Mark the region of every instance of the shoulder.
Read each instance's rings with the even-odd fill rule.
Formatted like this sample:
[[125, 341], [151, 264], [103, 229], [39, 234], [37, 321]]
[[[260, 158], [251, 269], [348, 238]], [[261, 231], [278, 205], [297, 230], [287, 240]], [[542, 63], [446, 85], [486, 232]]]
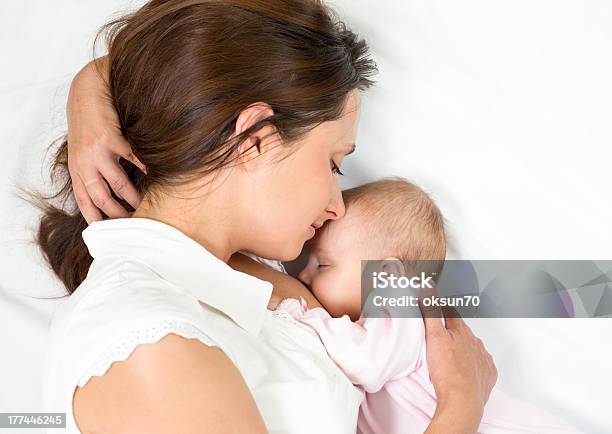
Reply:
[[138, 261], [119, 257], [103, 262], [94, 261], [87, 278], [58, 310], [53, 316], [52, 327], [59, 328], [58, 332], [68, 338], [72, 333], [76, 338], [78, 330], [84, 330], [91, 338], [91, 333], [102, 328], [106, 334], [114, 330], [119, 331], [125, 328], [162, 318], [191, 319], [201, 310], [196, 298], [192, 297], [184, 290], [164, 280]]
[[[116, 363], [102, 376], [92, 378], [84, 387], [76, 389], [73, 406], [75, 419], [81, 432], [130, 432], [134, 433], [199, 432], [204, 425], [212, 432], [231, 432], [258, 433], [265, 432], [265, 427], [249, 391], [236, 367], [218, 347], [207, 346], [196, 340], [184, 338], [175, 334], [168, 334], [156, 343], [138, 346], [127, 360]], [[235, 414], [240, 414], [241, 418], [235, 418]]]
[[199, 327], [206, 325], [209, 317], [216, 312], [200, 304], [197, 298], [180, 288], [163, 279], [138, 261], [118, 257], [104, 262], [94, 262], [86, 280], [82, 284], [54, 314], [51, 326], [51, 343], [66, 352], [74, 351], [75, 359], [85, 359], [106, 348], [114, 341], [127, 338], [132, 334], [140, 334], [137, 339], [152, 341], [156, 338], [154, 334], [173, 329], [173, 324], [188, 324]]
[[86, 280], [54, 313], [51, 324], [50, 343], [52, 347], [77, 360], [90, 358], [92, 353], [98, 352], [120, 337], [124, 336], [131, 330], [144, 327], [162, 321], [175, 321], [192, 323], [198, 319], [198, 310], [203, 311], [195, 298], [191, 297], [183, 290], [172, 285], [156, 276], [153, 272], [133, 262], [123, 260], [94, 264]]
[[210, 317], [216, 315], [213, 310], [199, 304], [197, 299], [158, 277], [151, 271], [136, 262], [118, 258], [117, 260], [94, 263], [86, 280], [54, 313], [51, 325], [46, 362], [47, 402], [77, 386], [83, 386], [91, 377], [103, 375], [114, 362], [124, 360], [140, 345], [157, 342], [166, 335], [172, 333], [191, 339], [198, 339], [202, 344], [215, 345], [215, 321], [209, 321]]
[[[219, 413], [226, 410], [217, 408], [215, 402], [226, 403], [233, 400], [228, 394], [242, 395], [249, 392], [237, 369], [217, 343], [222, 332], [217, 330], [220, 314], [214, 309], [200, 303], [196, 297], [164, 280], [138, 261], [117, 258], [95, 263], [85, 282], [54, 314], [46, 364], [45, 401], [47, 406], [60, 406], [79, 426], [82, 432], [197, 432], [207, 411]], [[210, 401], [216, 394], [219, 401]], [[209, 426], [212, 413], [208, 413]], [[242, 401], [248, 409], [248, 401]], [[236, 410], [231, 404], [228, 409]]]

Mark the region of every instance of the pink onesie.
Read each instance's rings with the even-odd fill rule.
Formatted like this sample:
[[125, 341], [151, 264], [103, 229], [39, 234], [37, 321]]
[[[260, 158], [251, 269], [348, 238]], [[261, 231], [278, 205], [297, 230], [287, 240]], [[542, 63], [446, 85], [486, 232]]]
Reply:
[[[290, 316], [314, 329], [323, 343], [329, 355], [352, 383], [364, 390], [365, 396], [360, 408], [358, 423], [359, 432], [366, 434], [402, 434], [423, 433], [431, 421], [436, 405], [436, 398], [427, 367], [424, 324], [422, 318], [362, 318], [353, 323], [348, 316], [333, 318], [323, 308], [308, 309], [305, 300], [283, 299], [276, 309], [288, 312]], [[558, 418], [525, 402], [517, 400], [494, 388], [485, 409], [478, 432], [487, 434], [530, 433], [575, 433], [580, 432]]]

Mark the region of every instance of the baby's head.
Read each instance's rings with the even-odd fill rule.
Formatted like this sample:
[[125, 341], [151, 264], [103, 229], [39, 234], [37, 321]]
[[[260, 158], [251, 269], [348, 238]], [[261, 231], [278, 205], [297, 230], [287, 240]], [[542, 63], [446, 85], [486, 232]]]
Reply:
[[298, 277], [308, 286], [330, 315], [337, 317], [347, 314], [353, 320], [359, 319], [361, 308], [361, 260], [398, 259], [402, 261], [413, 260], [432, 260], [443, 261], [446, 254], [446, 242], [443, 216], [431, 198], [417, 186], [401, 178], [388, 178], [343, 191], [346, 213], [342, 219], [330, 221], [320, 228], [308, 244], [310, 250], [307, 264]]

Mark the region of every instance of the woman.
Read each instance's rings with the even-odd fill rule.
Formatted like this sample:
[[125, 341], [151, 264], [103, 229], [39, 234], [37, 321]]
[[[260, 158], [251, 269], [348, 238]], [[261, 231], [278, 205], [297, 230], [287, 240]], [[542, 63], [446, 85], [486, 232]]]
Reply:
[[[41, 222], [39, 241], [52, 267], [73, 294], [54, 315], [46, 377], [45, 401], [48, 411], [66, 411], [68, 432], [192, 433], [354, 432], [361, 395], [330, 360], [315, 333], [270, 309], [272, 288], [283, 296], [303, 297], [315, 306], [319, 304], [299, 282], [235, 253], [243, 251], [278, 260], [292, 260], [325, 220], [341, 218], [345, 211], [336, 177], [344, 157], [353, 151], [359, 114], [360, 91], [368, 87], [375, 68], [367, 56], [367, 46], [342, 24], [319, 1], [279, 0], [272, 3], [258, 0], [204, 1], [152, 1], [111, 28], [108, 58], [87, 66], [73, 81], [69, 103], [69, 136], [57, 155], [56, 170], [70, 170], [72, 179], [61, 192], [75, 199], [84, 216], [49, 207]], [[474, 432], [496, 376], [490, 356], [461, 319], [448, 319], [445, 326], [437, 315], [425, 315], [430, 369], [439, 404], [428, 432]], [[100, 221], [99, 207], [109, 217], [130, 217]], [[97, 74], [96, 68], [108, 75], [108, 87]]]

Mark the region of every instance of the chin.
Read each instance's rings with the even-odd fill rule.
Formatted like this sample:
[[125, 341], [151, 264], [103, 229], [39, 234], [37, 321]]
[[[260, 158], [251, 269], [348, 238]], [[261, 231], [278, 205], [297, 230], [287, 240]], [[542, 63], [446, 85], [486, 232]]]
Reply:
[[[301, 239], [285, 237], [284, 239], [276, 238], [272, 239], [267, 237], [267, 244], [265, 239], [259, 239], [259, 247], [265, 247], [265, 253], [263, 249], [258, 249], [257, 255], [263, 257], [270, 259], [282, 261], [292, 261], [298, 258], [301, 253], [306, 240], [303, 238]], [[275, 233], [276, 237], [278, 237], [279, 233]], [[271, 244], [270, 241], [274, 241]]]
[[275, 260], [283, 262], [287, 261], [291, 261], [297, 258], [301, 251], [299, 248], [292, 249], [288, 243], [284, 243], [284, 244], [276, 246], [268, 246], [268, 248], [264, 250], [258, 249], [252, 253], [256, 254], [255, 255], [272, 260]]
[[284, 262], [292, 261], [298, 258], [302, 250], [303, 242], [301, 245], [297, 245], [297, 242], [295, 246], [295, 247], [291, 249], [288, 248], [292, 246], [285, 246], [285, 249], [281, 249], [282, 253], [281, 257], [277, 259]]

